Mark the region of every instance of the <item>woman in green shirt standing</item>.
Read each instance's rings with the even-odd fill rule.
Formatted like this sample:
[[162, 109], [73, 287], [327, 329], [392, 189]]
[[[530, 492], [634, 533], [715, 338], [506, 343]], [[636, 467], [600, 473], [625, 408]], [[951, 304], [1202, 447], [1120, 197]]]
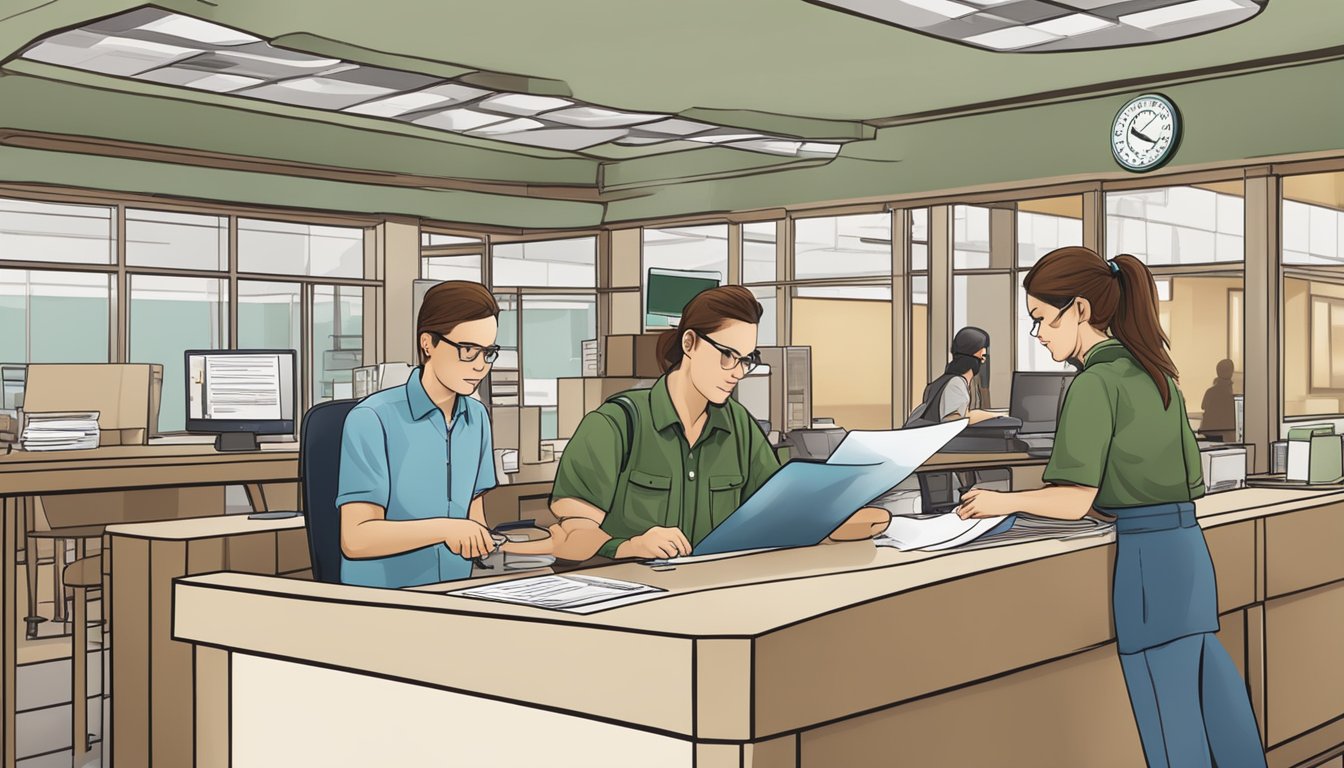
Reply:
[[[558, 558], [577, 562], [599, 555], [610, 558], [666, 558], [689, 555], [693, 547], [768, 480], [781, 467], [766, 437], [743, 406], [729, 397], [739, 381], [758, 364], [757, 327], [763, 310], [750, 291], [740, 286], [723, 286], [700, 292], [686, 306], [677, 329], [663, 333], [657, 348], [664, 374], [650, 389], [626, 391], [585, 416], [560, 457], [550, 508], [560, 522], [552, 527], [551, 552]], [[860, 509], [830, 535], [837, 540], [871, 538], [885, 529], [891, 517], [884, 509]]]
[[1138, 259], [1124, 254], [1108, 262], [1086, 248], [1070, 247], [1049, 252], [1026, 276], [1027, 309], [1034, 321], [1031, 334], [1060, 362], [1070, 361], [1082, 368], [1070, 387], [1058, 419], [1054, 449], [1043, 477], [1047, 488], [1010, 494], [974, 489], [963, 495], [959, 514], [964, 518], [994, 517], [1020, 511], [1054, 518], [1077, 519], [1097, 511], [1115, 519], [1117, 548], [1112, 603], [1120, 659], [1147, 762], [1154, 768], [1266, 766], [1265, 757], [1243, 680], [1219, 641], [1215, 575], [1193, 502], [1204, 494], [1200, 457], [1159, 322], [1154, 277]]

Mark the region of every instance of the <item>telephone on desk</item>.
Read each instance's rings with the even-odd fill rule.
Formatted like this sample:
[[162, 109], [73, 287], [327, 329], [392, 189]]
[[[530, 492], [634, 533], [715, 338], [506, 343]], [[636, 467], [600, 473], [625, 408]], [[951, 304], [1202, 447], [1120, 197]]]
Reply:
[[964, 430], [945, 445], [941, 452], [948, 453], [1026, 453], [1029, 445], [1016, 437], [1022, 426], [1022, 420], [1011, 416], [998, 416], [967, 426]]

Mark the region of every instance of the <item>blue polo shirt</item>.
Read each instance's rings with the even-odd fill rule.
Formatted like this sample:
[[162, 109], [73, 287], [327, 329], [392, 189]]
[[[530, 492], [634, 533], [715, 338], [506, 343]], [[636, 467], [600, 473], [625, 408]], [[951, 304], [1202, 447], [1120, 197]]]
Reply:
[[[496, 486], [490, 424], [486, 409], [478, 400], [457, 396], [450, 427], [421, 384], [421, 369], [417, 367], [405, 385], [378, 392], [364, 399], [349, 412], [344, 426], [336, 503], [367, 502], [386, 509], [386, 520], [411, 520], [435, 518], [468, 518], [469, 505], [476, 496]], [[420, 585], [470, 577], [471, 563], [439, 543], [401, 554], [378, 558], [348, 559], [342, 552], [341, 581], [346, 584], [393, 588]]]

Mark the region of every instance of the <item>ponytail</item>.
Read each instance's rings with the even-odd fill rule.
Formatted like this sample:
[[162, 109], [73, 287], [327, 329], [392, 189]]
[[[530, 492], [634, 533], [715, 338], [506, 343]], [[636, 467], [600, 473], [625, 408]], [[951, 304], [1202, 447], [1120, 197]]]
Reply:
[[1119, 284], [1120, 294], [1115, 313], [1110, 323], [1111, 333], [1125, 346], [1154, 381], [1161, 395], [1164, 408], [1169, 406], [1171, 398], [1168, 376], [1173, 380], [1178, 379], [1178, 373], [1168, 353], [1169, 339], [1160, 325], [1157, 292], [1154, 278], [1146, 266], [1132, 255], [1123, 254], [1116, 257], [1110, 262], [1118, 267], [1116, 278]]
[[1169, 341], [1159, 322], [1156, 285], [1152, 274], [1144, 264], [1132, 255], [1122, 254], [1107, 262], [1092, 250], [1081, 247], [1063, 247], [1046, 254], [1029, 272], [1023, 283], [1027, 293], [1050, 305], [1062, 307], [1075, 298], [1085, 298], [1091, 306], [1091, 326], [1101, 330], [1109, 329], [1112, 335], [1125, 346], [1144, 370], [1153, 380], [1162, 398], [1164, 409], [1171, 401], [1170, 380], [1178, 380], [1177, 371], [1167, 351]]
[[735, 320], [751, 324], [758, 324], [763, 313], [763, 308], [750, 291], [739, 285], [727, 285], [705, 290], [697, 294], [687, 303], [677, 328], [662, 332], [657, 341], [656, 352], [662, 372], [667, 373], [679, 366], [685, 355], [682, 340], [687, 332], [712, 333], [720, 329], [729, 321]]

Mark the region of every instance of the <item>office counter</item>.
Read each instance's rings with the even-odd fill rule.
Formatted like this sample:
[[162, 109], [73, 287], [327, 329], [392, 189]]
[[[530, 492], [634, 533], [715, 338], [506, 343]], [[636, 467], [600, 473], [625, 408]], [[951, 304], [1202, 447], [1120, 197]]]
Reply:
[[[195, 643], [197, 766], [429, 764], [450, 759], [468, 765], [719, 766], [1134, 766], [1143, 762], [1115, 649], [1108, 601], [1114, 541], [1108, 537], [1040, 542], [960, 552], [904, 553], [858, 541], [689, 564], [659, 573], [634, 562], [600, 567], [592, 573], [665, 587], [661, 598], [584, 616], [444, 595], [465, 583], [391, 591], [221, 573], [176, 581], [174, 636]], [[1344, 493], [1247, 489], [1204, 498], [1198, 508], [1218, 573], [1221, 639], [1245, 674], [1274, 766], [1307, 765], [1344, 745], [1344, 560], [1337, 552], [1344, 530]]]

